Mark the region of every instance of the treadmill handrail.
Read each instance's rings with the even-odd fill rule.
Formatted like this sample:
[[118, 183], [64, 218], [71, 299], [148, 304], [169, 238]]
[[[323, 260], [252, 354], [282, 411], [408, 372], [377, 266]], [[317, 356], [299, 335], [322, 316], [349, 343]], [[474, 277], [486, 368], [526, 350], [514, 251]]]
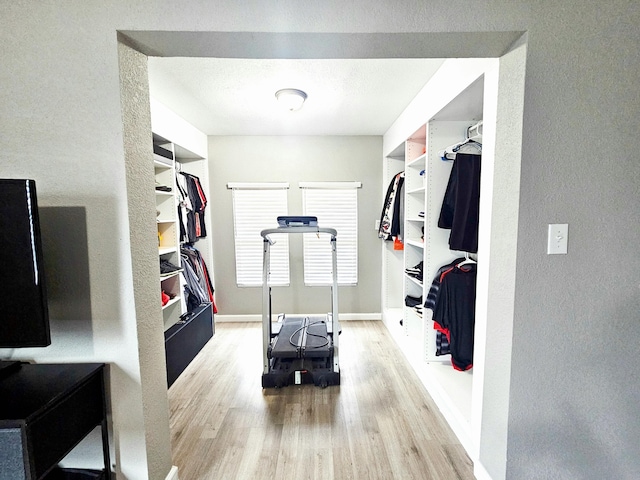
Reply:
[[269, 234], [282, 233], [325, 233], [330, 234], [333, 238], [337, 238], [337, 233], [336, 229], [332, 228], [328, 228], [305, 226], [287, 226], [281, 227], [261, 230], [261, 236], [271, 244], [275, 242], [269, 238]]

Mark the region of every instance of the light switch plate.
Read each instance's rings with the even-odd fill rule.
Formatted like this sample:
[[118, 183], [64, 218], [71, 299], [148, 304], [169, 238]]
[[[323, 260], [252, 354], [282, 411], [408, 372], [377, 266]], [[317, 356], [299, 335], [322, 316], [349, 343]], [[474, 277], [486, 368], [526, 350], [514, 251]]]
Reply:
[[548, 239], [547, 254], [567, 254], [568, 238], [568, 224], [549, 224], [548, 229]]

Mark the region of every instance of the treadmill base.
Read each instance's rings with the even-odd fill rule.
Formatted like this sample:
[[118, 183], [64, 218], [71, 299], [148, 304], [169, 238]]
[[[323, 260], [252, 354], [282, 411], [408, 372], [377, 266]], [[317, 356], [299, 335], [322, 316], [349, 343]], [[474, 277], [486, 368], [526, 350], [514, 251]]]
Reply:
[[331, 385], [340, 385], [340, 372], [334, 372], [331, 367], [332, 363], [332, 359], [320, 359], [271, 359], [272, 364], [269, 373], [262, 374], [262, 388], [281, 388], [289, 385], [304, 384], [308, 384], [312, 383], [316, 386], [324, 388]]

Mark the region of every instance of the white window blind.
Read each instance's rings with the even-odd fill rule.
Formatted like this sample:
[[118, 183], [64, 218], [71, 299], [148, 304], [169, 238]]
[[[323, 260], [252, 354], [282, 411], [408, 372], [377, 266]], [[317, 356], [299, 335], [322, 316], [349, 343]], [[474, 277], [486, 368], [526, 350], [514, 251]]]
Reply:
[[[287, 202], [287, 192], [288, 184], [274, 183], [247, 184], [231, 183], [227, 187], [232, 189], [233, 202], [234, 232], [236, 267], [236, 281], [238, 286], [262, 286], [263, 262], [263, 239], [260, 233], [264, 229], [277, 227], [277, 217], [287, 215], [288, 211]], [[270, 285], [286, 286], [290, 283], [289, 270], [289, 249], [287, 236], [281, 235], [276, 239], [276, 243], [270, 247]]]
[[[303, 205], [304, 215], [314, 216], [318, 217], [318, 225], [322, 227], [335, 228], [337, 232], [337, 270], [338, 283], [342, 285], [356, 285], [358, 280], [357, 191], [361, 184], [357, 182], [310, 182], [300, 184], [303, 194]], [[304, 279], [305, 285], [332, 285], [332, 263], [330, 242], [326, 235], [304, 234], [303, 244], [304, 266]]]

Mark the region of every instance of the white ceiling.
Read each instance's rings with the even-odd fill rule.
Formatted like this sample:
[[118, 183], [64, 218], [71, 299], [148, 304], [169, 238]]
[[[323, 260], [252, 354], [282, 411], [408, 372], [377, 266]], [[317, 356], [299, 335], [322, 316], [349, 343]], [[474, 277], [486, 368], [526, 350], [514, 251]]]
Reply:
[[[149, 79], [151, 95], [207, 135], [382, 135], [427, 82], [444, 61], [439, 59], [265, 59], [217, 58], [149, 57]], [[302, 109], [296, 112], [283, 111], [276, 102], [275, 92], [283, 88], [297, 88], [306, 92], [308, 97]]]

